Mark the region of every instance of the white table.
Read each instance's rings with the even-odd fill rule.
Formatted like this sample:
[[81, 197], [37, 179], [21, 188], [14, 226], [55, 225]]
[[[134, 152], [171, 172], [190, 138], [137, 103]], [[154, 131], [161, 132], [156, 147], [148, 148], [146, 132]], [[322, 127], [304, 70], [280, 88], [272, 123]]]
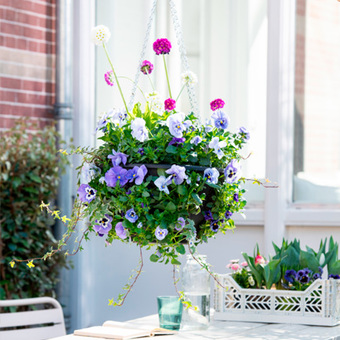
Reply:
[[[160, 339], [177, 340], [190, 339], [199, 340], [203, 339], [236, 340], [340, 340], [340, 326], [328, 327], [313, 326], [286, 324], [249, 323], [247, 322], [221, 321], [212, 321], [210, 327], [204, 331], [179, 331], [177, 335], [156, 336], [156, 340]], [[137, 327], [154, 328], [159, 326], [157, 314], [129, 321], [124, 323], [126, 326]], [[53, 340], [98, 340], [98, 338], [74, 336], [75, 335], [68, 335], [63, 337], [53, 338]]]

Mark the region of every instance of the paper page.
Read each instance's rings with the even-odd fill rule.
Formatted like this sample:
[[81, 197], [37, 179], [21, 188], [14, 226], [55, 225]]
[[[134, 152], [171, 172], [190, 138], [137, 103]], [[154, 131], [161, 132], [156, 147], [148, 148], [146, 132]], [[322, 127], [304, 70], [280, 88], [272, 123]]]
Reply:
[[100, 338], [105, 339], [117, 339], [121, 340], [128, 339], [132, 339], [145, 336], [150, 336], [150, 333], [148, 331], [144, 331], [140, 329], [135, 329], [118, 327], [112, 326], [114, 327], [93, 326], [95, 327], [91, 327], [74, 331], [74, 335], [81, 336], [87, 336]]

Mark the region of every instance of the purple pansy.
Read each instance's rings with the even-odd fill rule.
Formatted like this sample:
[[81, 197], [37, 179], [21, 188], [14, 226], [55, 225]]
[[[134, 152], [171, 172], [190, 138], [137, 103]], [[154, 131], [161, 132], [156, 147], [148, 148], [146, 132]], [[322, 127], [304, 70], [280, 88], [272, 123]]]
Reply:
[[225, 213], [225, 217], [227, 220], [230, 219], [233, 214], [233, 213], [227, 210]]
[[127, 161], [127, 157], [129, 157], [125, 154], [120, 152], [116, 152], [116, 151], [112, 149], [112, 155], [108, 155], [108, 158], [112, 160], [113, 167], [114, 166], [116, 166], [122, 163], [125, 165]]
[[340, 275], [336, 274], [329, 274], [328, 277], [328, 279], [340, 279]]
[[128, 181], [126, 177], [127, 171], [127, 170], [119, 166], [114, 166], [114, 167], [108, 170], [105, 174], [105, 181], [108, 187], [115, 187], [117, 182], [118, 180], [120, 184], [120, 186], [124, 186], [127, 182]]
[[126, 212], [125, 217], [129, 222], [134, 223], [137, 221], [138, 217], [138, 216], [132, 207], [131, 209], [130, 209]]
[[168, 230], [166, 229], [161, 229], [160, 226], [158, 226], [155, 231], [155, 235], [158, 240], [163, 240], [166, 236], [168, 234]]
[[210, 228], [212, 231], [217, 232], [219, 228], [219, 221], [217, 220], [213, 220], [215, 221], [211, 221]]
[[108, 234], [108, 233], [112, 228], [111, 221], [112, 223], [112, 217], [107, 214], [105, 214], [103, 218], [100, 219], [95, 221], [98, 224], [94, 225], [94, 229], [98, 234], [99, 236], [103, 236], [104, 234]]
[[160, 176], [160, 177], [156, 179], [154, 183], [155, 183], [155, 184], [158, 188], [160, 191], [164, 191], [165, 193], [169, 195], [169, 190], [167, 186], [168, 185], [168, 181], [164, 176]]
[[239, 132], [239, 133], [243, 139], [248, 140], [250, 139], [250, 134], [248, 130], [244, 127], [240, 127]]
[[226, 178], [226, 182], [230, 184], [236, 182], [240, 177], [240, 167], [238, 163], [234, 158], [227, 166], [224, 172], [225, 178]]
[[118, 126], [120, 126], [124, 123], [126, 118], [127, 118], [127, 114], [125, 110], [126, 109], [119, 109], [117, 110], [113, 110], [112, 119], [114, 121], [118, 123]]
[[290, 283], [293, 283], [296, 279], [296, 275], [297, 275], [296, 271], [291, 269], [292, 270], [287, 270], [284, 276], [285, 280]]
[[197, 136], [193, 137], [190, 141], [191, 144], [195, 144], [196, 146], [200, 143], [202, 142], [202, 138], [200, 136]]
[[321, 277], [320, 273], [315, 273], [314, 272], [313, 277], [314, 280], [321, 279]]
[[185, 142], [185, 138], [178, 138], [174, 137], [169, 143], [168, 146], [173, 145], [179, 146]]
[[126, 230], [123, 225], [122, 222], [118, 222], [115, 227], [115, 229], [117, 236], [121, 238], [121, 239], [125, 239], [127, 236]]
[[167, 112], [173, 111], [176, 107], [176, 101], [174, 99], [170, 98], [169, 98], [164, 101], [164, 107], [165, 111], [169, 111]]
[[181, 138], [183, 135], [183, 131], [187, 130], [183, 122], [185, 117], [183, 113], [178, 113], [170, 115], [167, 119], [167, 125], [169, 128], [171, 135], [177, 138]]
[[150, 61], [146, 60], [144, 60], [141, 65], [141, 69], [140, 67], [142, 73], [146, 75], [149, 74], [151, 74], [154, 67], [152, 63]]
[[81, 184], [77, 192], [79, 194], [79, 198], [82, 202], [86, 202], [89, 203], [96, 197], [96, 193], [97, 191], [89, 186], [88, 184]]
[[156, 55], [165, 54], [169, 54], [170, 51], [172, 46], [169, 40], [165, 38], [160, 38], [162, 39], [157, 39], [153, 44], [153, 49], [156, 54]]
[[211, 220], [209, 221], [213, 220], [213, 216], [211, 211], [209, 209], [208, 211], [204, 211], [204, 216], [205, 220], [208, 220], [206, 221]]
[[218, 110], [214, 112], [211, 117], [214, 121], [214, 124], [216, 128], [227, 129], [229, 125], [230, 119], [227, 114], [220, 110]]
[[219, 138], [220, 137], [213, 137], [209, 144], [209, 148], [210, 148], [214, 149], [214, 153], [216, 154], [219, 159], [221, 159], [224, 155], [223, 151], [220, 149], [226, 146], [228, 144], [224, 141], [220, 141]]
[[108, 131], [106, 127], [108, 122], [112, 115], [112, 111], [109, 112], [105, 113], [104, 113], [102, 117], [99, 120], [96, 127], [96, 132], [101, 129], [103, 129], [103, 133], [104, 132]]
[[218, 170], [215, 168], [206, 168], [204, 172], [203, 178], [207, 180], [206, 181], [207, 183], [216, 184], [218, 183], [218, 178], [220, 174]]
[[141, 155], [144, 155], [144, 148], [139, 148], [137, 152]]
[[304, 268], [306, 269], [300, 270], [298, 271], [296, 275], [296, 280], [303, 284], [309, 283], [310, 279], [310, 276], [311, 272], [308, 268]]
[[185, 224], [185, 219], [183, 217], [179, 217], [175, 226], [175, 228], [177, 231], [181, 231], [184, 228]]
[[135, 179], [135, 184], [139, 185], [142, 183], [147, 172], [148, 171], [144, 164], [140, 167], [136, 166], [134, 168], [127, 171], [126, 178], [129, 182], [133, 182]]
[[132, 136], [136, 139], [141, 142], [144, 142], [148, 137], [148, 131], [146, 128], [145, 124], [146, 124], [144, 119], [142, 118], [136, 118], [132, 121], [131, 126], [132, 132]]
[[239, 202], [239, 197], [238, 193], [235, 193], [233, 196], [233, 198], [235, 202]]
[[211, 110], [214, 111], [220, 109], [222, 109], [224, 107], [225, 103], [222, 99], [219, 98], [214, 100], [210, 103]]
[[184, 180], [188, 178], [188, 177], [185, 173], [185, 167], [180, 166], [176, 165], [172, 165], [170, 169], [166, 170], [166, 173], [170, 175], [171, 175], [167, 180], [171, 182], [174, 180], [175, 184], [179, 185], [183, 183]]
[[106, 72], [104, 76], [106, 82], [109, 86], [113, 86], [114, 85], [113, 78], [113, 71], [111, 70], [107, 72]]

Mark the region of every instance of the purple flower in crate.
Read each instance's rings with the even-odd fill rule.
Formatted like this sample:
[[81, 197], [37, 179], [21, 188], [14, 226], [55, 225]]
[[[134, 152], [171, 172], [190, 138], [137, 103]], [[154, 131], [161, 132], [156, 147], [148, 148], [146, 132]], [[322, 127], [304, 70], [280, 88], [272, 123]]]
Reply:
[[178, 138], [174, 137], [169, 143], [168, 146], [172, 145], [179, 146], [185, 142], [185, 138]]
[[153, 65], [150, 61], [146, 60], [144, 60], [141, 65], [141, 72], [146, 75], [149, 74], [151, 74], [153, 70], [154, 66]]
[[311, 272], [308, 268], [304, 268], [306, 269], [299, 270], [296, 275], [296, 280], [303, 284], [305, 284], [309, 282], [310, 280], [310, 276]]
[[183, 131], [187, 130], [183, 122], [185, 117], [183, 113], [178, 113], [170, 115], [167, 119], [167, 125], [170, 131], [171, 135], [177, 138], [182, 138], [183, 136]]
[[79, 198], [82, 202], [86, 202], [89, 203], [96, 197], [96, 193], [97, 191], [89, 186], [88, 184], [81, 184], [77, 192], [79, 194]]
[[177, 231], [181, 231], [184, 228], [185, 224], [185, 219], [183, 217], [179, 217], [176, 224], [175, 228]]
[[131, 209], [130, 209], [126, 212], [125, 217], [129, 222], [134, 223], [137, 221], [138, 217], [138, 215], [136, 213], [133, 208]]
[[116, 152], [113, 148], [112, 150], [112, 155], [108, 155], [108, 158], [111, 159], [113, 166], [116, 166], [122, 163], [125, 165], [127, 161], [127, 157], [129, 157], [125, 154], [120, 152]]
[[237, 181], [240, 177], [240, 167], [238, 163], [235, 159], [232, 159], [230, 163], [227, 166], [224, 172], [224, 173], [226, 180], [227, 183], [231, 184]]
[[225, 103], [222, 99], [219, 98], [214, 100], [210, 103], [211, 110], [214, 111], [219, 110], [217, 109], [222, 109], [224, 107]]
[[162, 39], [157, 39], [153, 44], [153, 49], [156, 54], [156, 55], [165, 54], [169, 54], [170, 51], [172, 46], [169, 40], [165, 38], [160, 38]]
[[318, 269], [321, 276], [322, 276], [323, 272], [323, 268], [320, 266], [319, 265]]
[[114, 166], [114, 167], [108, 170], [105, 174], [105, 181], [108, 187], [115, 187], [117, 182], [118, 180], [120, 185], [120, 186], [124, 186], [127, 182], [128, 181], [126, 177], [127, 171], [127, 170], [119, 166]]
[[95, 221], [98, 224], [94, 225], [94, 229], [98, 234], [99, 236], [103, 236], [104, 234], [108, 234], [108, 233], [112, 228], [111, 221], [112, 223], [112, 217], [107, 214], [105, 214], [103, 218], [100, 219]]
[[340, 279], [340, 275], [336, 274], [329, 274], [328, 279]]
[[155, 231], [155, 235], [158, 240], [163, 240], [166, 236], [168, 234], [168, 230], [166, 229], [161, 229], [160, 226], [158, 226]]
[[214, 124], [216, 128], [227, 129], [229, 125], [230, 119], [227, 114], [220, 110], [218, 110], [213, 113], [211, 117], [214, 121]]
[[122, 222], [118, 222], [115, 227], [115, 229], [117, 236], [121, 238], [121, 239], [125, 239], [127, 236], [126, 230], [123, 225]]
[[173, 179], [174, 181], [177, 186], [178, 185], [182, 184], [184, 180], [188, 178], [188, 177], [185, 173], [185, 167], [180, 166], [176, 165], [172, 165], [170, 169], [166, 170], [166, 173], [171, 175], [167, 180], [171, 183]]
[[225, 216], [227, 220], [230, 219], [233, 214], [233, 213], [227, 210], [225, 213]]
[[248, 130], [244, 127], [240, 127], [239, 132], [239, 133], [243, 139], [248, 140], [250, 139], [250, 134]]
[[320, 273], [314, 273], [313, 276], [313, 280], [321, 279], [321, 277]]
[[296, 280], [296, 276], [297, 274], [295, 270], [287, 270], [284, 276], [285, 280], [290, 283], [292, 283]]
[[213, 220], [215, 221], [212, 221], [210, 225], [210, 229], [215, 232], [217, 232], [219, 228], [219, 221], [217, 220]]
[[114, 85], [113, 78], [113, 71], [111, 70], [107, 72], [106, 72], [104, 76], [106, 82], [109, 86], [113, 86]]
[[203, 177], [206, 181], [207, 183], [216, 184], [218, 183], [219, 171], [215, 168], [207, 168], [209, 169], [205, 169]]

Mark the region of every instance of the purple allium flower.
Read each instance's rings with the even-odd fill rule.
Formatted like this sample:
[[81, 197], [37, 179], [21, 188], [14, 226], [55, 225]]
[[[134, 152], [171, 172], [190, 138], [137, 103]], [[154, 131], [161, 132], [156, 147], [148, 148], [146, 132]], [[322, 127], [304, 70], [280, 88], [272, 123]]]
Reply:
[[93, 178], [97, 176], [101, 173], [101, 169], [94, 164], [92, 163], [85, 163], [82, 168], [81, 171], [81, 183], [84, 184], [88, 184]]
[[218, 170], [215, 168], [208, 168], [206, 169], [205, 169], [203, 177], [206, 181], [208, 183], [217, 184], [218, 182], [218, 178], [220, 174]]
[[227, 220], [230, 219], [233, 214], [233, 213], [227, 210], [225, 213], [225, 216]]
[[153, 44], [153, 49], [156, 54], [156, 55], [163, 54], [169, 54], [170, 51], [172, 46], [169, 40], [165, 38], [160, 38], [162, 39], [157, 39]]
[[118, 222], [115, 227], [115, 229], [117, 236], [121, 238], [121, 239], [125, 239], [127, 236], [126, 230], [123, 225], [122, 222]]
[[105, 181], [108, 187], [114, 187], [116, 186], [116, 182], [119, 181], [121, 187], [125, 185], [126, 184], [128, 180], [126, 178], [127, 170], [119, 166], [113, 166], [115, 167], [109, 169], [105, 174]]
[[284, 276], [285, 280], [290, 283], [292, 283], [296, 280], [296, 276], [297, 274], [295, 270], [287, 270]]
[[183, 113], [177, 113], [170, 115], [167, 119], [167, 125], [169, 128], [171, 135], [177, 138], [181, 138], [183, 135], [183, 131], [187, 130], [186, 129], [185, 125], [183, 123], [185, 117]]
[[238, 193], [235, 193], [233, 196], [233, 198], [235, 202], [239, 202], [239, 197]]
[[210, 104], [211, 110], [214, 111], [220, 109], [222, 109], [224, 107], [225, 103], [222, 99], [217, 99], [213, 100]]
[[153, 65], [150, 61], [146, 60], [144, 60], [141, 65], [141, 69], [140, 67], [142, 73], [146, 75], [149, 74], [151, 74], [153, 70], [154, 66]]
[[213, 216], [211, 210], [206, 211], [202, 212], [204, 213], [204, 216], [205, 220], [213, 220]]
[[314, 273], [313, 276], [313, 280], [321, 279], [321, 277], [320, 273]]
[[148, 137], [148, 131], [146, 128], [145, 124], [145, 120], [142, 118], [136, 118], [132, 121], [131, 126], [132, 132], [132, 136], [136, 139], [141, 142], [144, 142]]
[[168, 146], [173, 145], [179, 146], [185, 142], [185, 138], [178, 138], [174, 137], [169, 143]]
[[137, 226], [137, 228], [142, 228], [143, 225], [142, 222], [139, 222]]
[[297, 279], [300, 283], [305, 284], [309, 282], [310, 280], [309, 274], [312, 272], [307, 268], [298, 271], [296, 275], [296, 281]]
[[109, 86], [113, 86], [114, 85], [113, 78], [113, 71], [111, 70], [107, 72], [106, 72], [104, 76], [106, 82]]
[[175, 109], [176, 107], [176, 101], [174, 99], [170, 98], [169, 98], [164, 101], [164, 105], [165, 111], [171, 111]]
[[217, 220], [213, 220], [215, 221], [211, 221], [210, 228], [212, 231], [217, 232], [219, 228], [219, 221]]
[[175, 183], [175, 184], [179, 185], [183, 183], [184, 180], [188, 178], [188, 177], [185, 173], [185, 167], [180, 166], [176, 165], [172, 165], [170, 169], [166, 170], [166, 173], [170, 175], [171, 175], [167, 180], [171, 183], [173, 179]]
[[177, 231], [181, 231], [184, 228], [185, 224], [185, 219], [183, 217], [179, 217], [175, 226], [175, 228]]
[[132, 207], [131, 209], [130, 209], [126, 212], [125, 217], [129, 222], [134, 223], [137, 221], [138, 217], [138, 216]]
[[166, 229], [161, 229], [158, 225], [155, 231], [155, 235], [158, 240], [163, 240], [166, 236], [168, 234], [168, 230]]
[[113, 148], [112, 151], [112, 155], [108, 155], [108, 158], [112, 160], [113, 167], [114, 166], [116, 166], [122, 163], [125, 165], [127, 161], [127, 157], [129, 157], [125, 154], [120, 152], [116, 152]]
[[240, 127], [239, 132], [239, 133], [243, 139], [248, 140], [250, 139], [250, 134], [248, 130], [244, 127]]
[[144, 148], [139, 148], [137, 152], [141, 155], [144, 155]]
[[230, 119], [227, 114], [220, 110], [218, 110], [214, 112], [211, 117], [214, 121], [214, 124], [216, 128], [227, 129], [229, 125]]
[[328, 279], [340, 279], [340, 275], [334, 274], [329, 274], [328, 277]]
[[164, 191], [165, 193], [169, 195], [169, 191], [168, 186], [167, 188], [168, 183], [167, 179], [163, 176], [160, 176], [159, 178], [154, 181], [156, 182], [154, 182], [156, 186], [157, 186], [160, 191]]
[[86, 202], [90, 203], [96, 196], [96, 190], [92, 188], [87, 184], [81, 184], [77, 192], [79, 194], [79, 198], [82, 202]]
[[240, 167], [236, 160], [234, 158], [227, 166], [224, 172], [225, 178], [226, 178], [226, 182], [230, 184], [236, 182], [240, 177]]
[[221, 159], [224, 155], [223, 151], [220, 149], [226, 146], [228, 144], [224, 141], [219, 141], [219, 137], [214, 137], [209, 144], [209, 148], [210, 148], [214, 149], [214, 153], [216, 154], [219, 159]]
[[103, 218], [100, 219], [95, 221], [98, 224], [94, 225], [94, 230], [100, 235], [98, 236], [103, 236], [104, 234], [108, 234], [108, 233], [112, 228], [111, 221], [112, 223], [112, 217], [107, 214], [105, 214]]
[[193, 137], [190, 141], [191, 144], [195, 144], [196, 146], [200, 143], [202, 142], [202, 138], [200, 136], [197, 136]]

